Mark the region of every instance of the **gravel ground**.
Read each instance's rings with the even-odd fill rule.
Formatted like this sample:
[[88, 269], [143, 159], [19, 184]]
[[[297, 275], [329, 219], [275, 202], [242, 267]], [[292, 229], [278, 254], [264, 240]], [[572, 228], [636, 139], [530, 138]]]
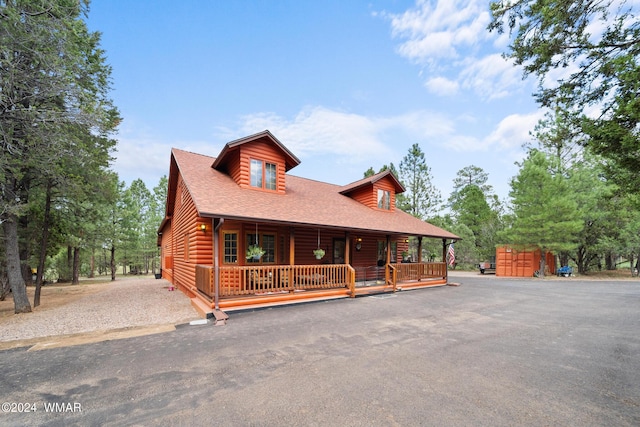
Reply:
[[[62, 287], [48, 286], [44, 288], [40, 307], [28, 314], [0, 316], [0, 342], [30, 339], [60, 335], [75, 334], [124, 328], [185, 323], [199, 318], [198, 314], [192, 306], [189, 299], [180, 291], [169, 291], [169, 281], [153, 279], [127, 278], [108, 283], [81, 285], [88, 288], [79, 295], [69, 298], [69, 302], [64, 301], [47, 305], [47, 293], [54, 296], [56, 291], [61, 292]], [[10, 297], [1, 304], [10, 304], [13, 308], [13, 301]]]

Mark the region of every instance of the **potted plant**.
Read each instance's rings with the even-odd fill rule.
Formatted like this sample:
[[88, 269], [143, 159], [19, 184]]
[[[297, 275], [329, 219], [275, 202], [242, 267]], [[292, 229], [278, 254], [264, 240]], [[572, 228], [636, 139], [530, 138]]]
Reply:
[[324, 257], [325, 253], [325, 252], [323, 249], [319, 248], [314, 250], [313, 251], [314, 255], [318, 260]]
[[246, 258], [249, 259], [258, 260], [264, 255], [265, 251], [259, 246], [255, 245], [250, 245], [246, 252]]

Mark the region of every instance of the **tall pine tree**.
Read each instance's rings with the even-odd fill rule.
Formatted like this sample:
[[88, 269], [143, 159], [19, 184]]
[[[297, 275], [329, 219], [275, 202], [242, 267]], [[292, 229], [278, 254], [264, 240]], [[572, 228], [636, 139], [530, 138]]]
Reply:
[[541, 275], [545, 270], [545, 257], [548, 252], [572, 251], [577, 246], [576, 235], [581, 230], [582, 224], [577, 205], [570, 192], [565, 178], [560, 174], [555, 173], [558, 168], [553, 159], [549, 159], [545, 153], [534, 149], [530, 151], [528, 157], [523, 161], [519, 173], [511, 182], [511, 188], [510, 196], [512, 200], [514, 219], [512, 225], [501, 234], [502, 243], [525, 249], [539, 248], [543, 254], [540, 267]]
[[432, 180], [431, 171], [426, 162], [425, 156], [419, 145], [415, 143], [399, 164], [399, 179], [406, 189], [405, 193], [399, 194], [396, 202], [399, 208], [418, 218], [425, 220], [439, 211], [442, 200], [440, 191], [433, 185]]

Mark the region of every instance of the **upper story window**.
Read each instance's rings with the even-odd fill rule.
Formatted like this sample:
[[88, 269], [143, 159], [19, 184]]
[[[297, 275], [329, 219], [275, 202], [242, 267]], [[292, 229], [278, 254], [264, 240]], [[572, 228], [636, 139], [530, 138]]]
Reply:
[[252, 187], [261, 188], [272, 190], [277, 190], [277, 165], [272, 163], [265, 162], [261, 160], [251, 159], [250, 164], [250, 184]]
[[388, 210], [390, 210], [390, 192], [386, 190], [378, 189], [377, 192], [377, 204], [378, 208]]

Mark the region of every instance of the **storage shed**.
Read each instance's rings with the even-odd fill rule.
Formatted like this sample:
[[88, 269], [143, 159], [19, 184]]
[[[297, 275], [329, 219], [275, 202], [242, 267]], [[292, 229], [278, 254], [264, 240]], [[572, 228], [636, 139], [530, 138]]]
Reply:
[[[542, 253], [540, 249], [530, 250], [517, 249], [506, 246], [496, 248], [496, 276], [525, 277], [533, 277], [535, 271], [540, 268], [540, 262], [542, 257]], [[550, 274], [555, 274], [555, 257], [553, 253], [547, 252], [545, 260], [546, 266], [545, 271], [545, 275]]]

